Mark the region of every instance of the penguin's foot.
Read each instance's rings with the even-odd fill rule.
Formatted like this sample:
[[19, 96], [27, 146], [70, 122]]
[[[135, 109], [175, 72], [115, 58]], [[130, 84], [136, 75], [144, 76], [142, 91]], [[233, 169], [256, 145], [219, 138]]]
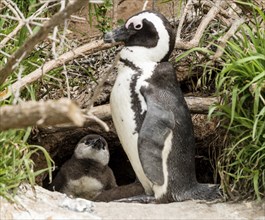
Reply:
[[187, 200], [199, 200], [210, 201], [214, 201], [218, 200], [222, 198], [221, 193], [219, 189], [219, 185], [211, 184], [199, 184], [199, 183], [188, 189], [189, 190], [185, 189], [186, 190], [176, 192], [172, 192], [163, 196], [163, 197], [157, 199], [157, 203], [164, 203], [177, 202], [181, 202]]
[[192, 189], [190, 192], [190, 199], [201, 200], [205, 200], [212, 201], [217, 199], [221, 199], [221, 192], [219, 188], [219, 185], [215, 184], [197, 184], [196, 187], [192, 188]]
[[114, 202], [118, 202], [131, 203], [142, 203], [146, 204], [151, 203], [156, 203], [156, 200], [154, 196], [142, 195], [137, 195], [139, 196], [128, 197], [130, 198], [125, 198], [117, 200], [114, 200]]

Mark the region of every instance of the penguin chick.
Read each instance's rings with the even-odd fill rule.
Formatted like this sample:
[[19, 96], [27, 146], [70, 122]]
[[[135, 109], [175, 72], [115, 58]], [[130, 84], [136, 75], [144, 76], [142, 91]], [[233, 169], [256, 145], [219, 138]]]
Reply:
[[115, 178], [112, 171], [108, 165], [109, 159], [109, 154], [108, 145], [105, 139], [98, 135], [87, 135], [80, 140], [75, 149], [72, 157], [67, 161], [63, 165], [52, 183], [49, 188], [66, 194], [69, 196], [85, 198], [86, 199], [93, 200], [103, 191], [108, 190], [117, 186]]
[[126, 21], [125, 25], [111, 32], [105, 34], [105, 42], [124, 42], [125, 45], [120, 53], [120, 59], [118, 63], [118, 75], [111, 93], [110, 101], [112, 116], [116, 130], [122, 145], [127, 155], [138, 178], [144, 188], [147, 195], [154, 194], [157, 201], [165, 203], [190, 199], [214, 199], [218, 197], [218, 187], [214, 185], [213, 187], [207, 184], [199, 184], [196, 179], [195, 168], [195, 143], [192, 123], [190, 114], [173, 67], [168, 61], [170, 55], [174, 48], [175, 40], [175, 34], [168, 20], [162, 15], [158, 13], [150, 11], [143, 11], [131, 17]]

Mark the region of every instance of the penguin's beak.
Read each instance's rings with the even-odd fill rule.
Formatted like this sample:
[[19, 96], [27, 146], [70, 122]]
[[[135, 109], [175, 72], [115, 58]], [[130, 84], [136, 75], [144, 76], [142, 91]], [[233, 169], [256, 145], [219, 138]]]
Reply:
[[104, 151], [105, 147], [104, 149], [104, 144], [102, 142], [100, 138], [96, 139], [93, 141], [93, 143], [92, 147], [99, 150], [103, 149]]
[[125, 25], [120, 27], [112, 31], [108, 32], [104, 35], [104, 42], [107, 43], [121, 42], [125, 42], [136, 32], [130, 29], [126, 29]]

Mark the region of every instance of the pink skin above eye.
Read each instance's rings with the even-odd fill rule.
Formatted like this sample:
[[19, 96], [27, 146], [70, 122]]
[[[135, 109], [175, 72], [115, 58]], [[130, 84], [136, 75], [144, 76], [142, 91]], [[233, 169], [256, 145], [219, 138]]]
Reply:
[[140, 30], [141, 29], [143, 25], [142, 22], [142, 18], [136, 17], [132, 17], [134, 18], [129, 19], [126, 24], [125, 26], [128, 30], [130, 24], [134, 23], [133, 24], [133, 25], [136, 30]]

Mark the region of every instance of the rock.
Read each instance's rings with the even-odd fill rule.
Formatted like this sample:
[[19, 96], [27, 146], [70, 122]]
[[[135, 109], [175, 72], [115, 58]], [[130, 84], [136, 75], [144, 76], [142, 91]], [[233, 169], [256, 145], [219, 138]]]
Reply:
[[73, 199], [68, 197], [64, 194], [48, 191], [41, 187], [37, 186], [33, 188], [28, 185], [21, 185], [15, 198], [16, 203], [10, 203], [1, 197], [0, 198], [0, 205], [1, 203], [0, 212], [0, 219], [15, 219], [19, 220], [24, 219], [50, 219], [48, 220], [57, 219], [101, 219], [93, 213], [94, 203], [90, 201], [82, 199]]
[[255, 202], [246, 202], [228, 203], [197, 201], [192, 201], [178, 202], [167, 204], [150, 204], [128, 203], [108, 202], [110, 203], [98, 202], [93, 202], [83, 199], [73, 199], [68, 197], [64, 194], [57, 192], [53, 192], [46, 190], [42, 187], [36, 186], [34, 191], [29, 185], [23, 185], [19, 190], [17, 195], [15, 198], [19, 204], [12, 204], [0, 197], [0, 219], [46, 219], [50, 220], [55, 219], [118, 219], [126, 220], [131, 219], [151, 219], [222, 219], [242, 219], [265, 220], [265, 205], [264, 201], [259, 203]]
[[265, 220], [265, 203], [261, 204], [258, 204], [254, 202], [226, 203], [212, 203], [201, 201], [185, 201], [183, 202], [178, 202], [167, 204], [154, 204], [120, 203], [96, 203], [95, 209], [95, 213], [103, 219], [101, 220], [107, 219], [124, 220], [135, 219], [140, 220], [144, 220], [179, 219], [223, 219], [221, 220], [228, 219], [236, 219], [245, 220], [249, 219], [256, 220]]
[[63, 200], [61, 205], [58, 206], [65, 208], [66, 208], [73, 211], [82, 212], [92, 212], [93, 205], [92, 201], [86, 200], [87, 199], [77, 198], [73, 199], [66, 196]]

